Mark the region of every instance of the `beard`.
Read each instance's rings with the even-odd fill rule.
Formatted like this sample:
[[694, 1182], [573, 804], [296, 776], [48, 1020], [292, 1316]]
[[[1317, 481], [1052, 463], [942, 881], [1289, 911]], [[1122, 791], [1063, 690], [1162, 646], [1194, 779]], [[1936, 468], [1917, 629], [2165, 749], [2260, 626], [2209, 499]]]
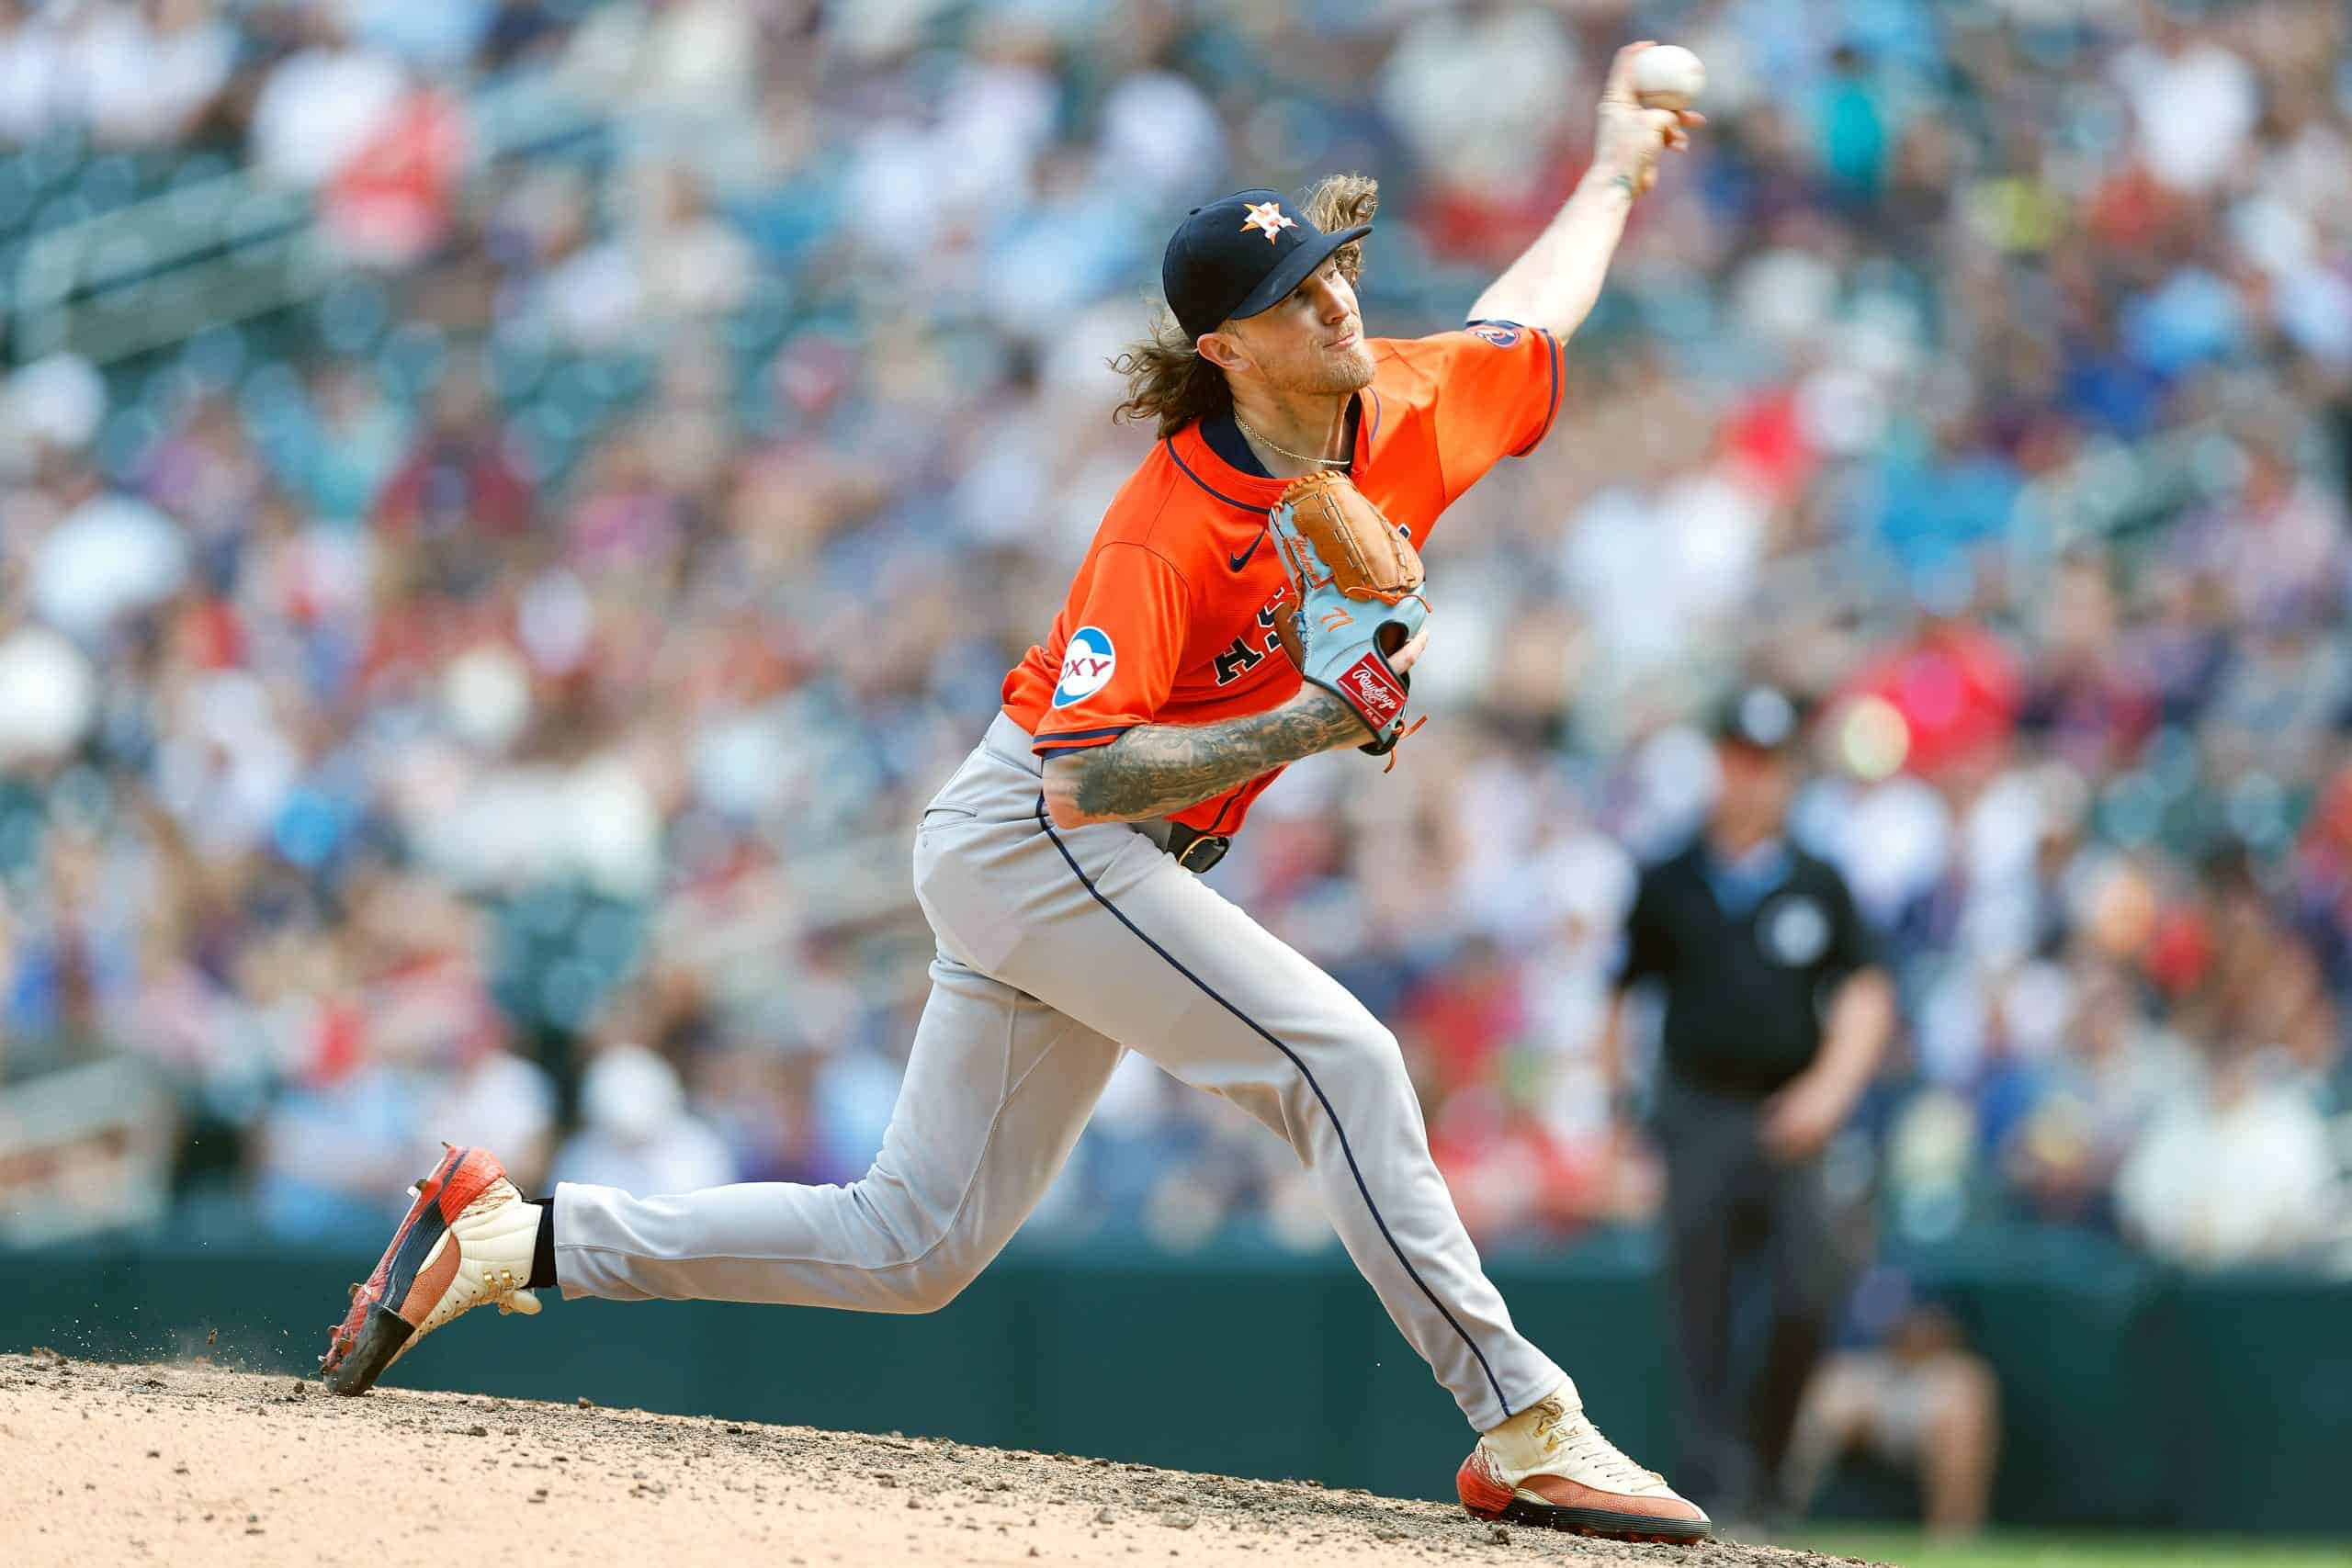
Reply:
[[1355, 341], [1341, 349], [1317, 348], [1304, 355], [1282, 380], [1282, 389], [1294, 395], [1335, 396], [1355, 392], [1372, 384], [1377, 366], [1360, 327]]

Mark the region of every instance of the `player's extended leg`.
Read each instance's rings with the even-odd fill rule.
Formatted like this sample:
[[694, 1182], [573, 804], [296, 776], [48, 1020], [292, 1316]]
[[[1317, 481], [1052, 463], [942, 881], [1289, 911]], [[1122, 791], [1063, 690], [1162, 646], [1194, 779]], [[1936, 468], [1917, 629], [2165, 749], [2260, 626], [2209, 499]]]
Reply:
[[[610, 1187], [563, 1183], [555, 1196], [555, 1281], [568, 1298], [738, 1300], [899, 1313], [933, 1311], [953, 1298], [1003, 1247], [1059, 1171], [1123, 1052], [1114, 1043], [943, 953], [931, 968], [933, 981], [882, 1152], [864, 1179], [846, 1187], [744, 1183], [672, 1196], [635, 1196]], [[536, 1313], [530, 1290], [540, 1209], [522, 1200], [488, 1151], [452, 1149], [417, 1189], [417, 1201], [322, 1358], [329, 1387], [345, 1393], [363, 1393], [418, 1338], [479, 1304]]]
[[454, 1150], [420, 1186], [418, 1199], [322, 1357], [331, 1388], [363, 1393], [416, 1338], [477, 1305], [537, 1312], [529, 1286], [555, 1283], [569, 1296], [728, 1299], [891, 1312], [929, 1311], [945, 1303], [1001, 1250], [1060, 1169], [1123, 1052], [1119, 1044], [983, 971], [1008, 932], [1051, 942], [1058, 911], [1078, 908], [1028, 815], [1036, 794], [1035, 762], [993, 730], [925, 811], [912, 855], [916, 892], [940, 939], [930, 993], [882, 1152], [864, 1179], [845, 1187], [747, 1183], [671, 1196], [634, 1196], [615, 1189], [564, 1183], [554, 1197], [552, 1276], [537, 1253], [539, 1207], [524, 1202], [486, 1150]]
[[1060, 1170], [1123, 1053], [1118, 1045], [1041, 1003], [943, 954], [932, 964], [933, 986], [881, 1152], [863, 1179], [847, 1186], [745, 1183], [672, 1196], [634, 1196], [613, 1188], [564, 1182], [556, 1190], [557, 1279], [566, 1298], [727, 1300], [896, 1313], [928, 1313], [946, 1304], [1001, 1250]]
[[1289, 1140], [1309, 1169], [1343, 1244], [1397, 1325], [1485, 1438], [1464, 1472], [1464, 1502], [1488, 1516], [1620, 1535], [1690, 1540], [1709, 1533], [1704, 1515], [1611, 1447], [1584, 1416], [1573, 1384], [1548, 1357], [1520, 1335], [1482, 1267], [1430, 1156], [1419, 1104], [1395, 1038], [1344, 987], [1136, 833], [1114, 824], [1064, 830], [1050, 826], [1039, 810], [1035, 840], [1062, 864], [1064, 900], [1037, 900], [1057, 911], [1050, 941], [1008, 936], [992, 972], [1153, 1059], [1183, 1081], [1232, 1097]]

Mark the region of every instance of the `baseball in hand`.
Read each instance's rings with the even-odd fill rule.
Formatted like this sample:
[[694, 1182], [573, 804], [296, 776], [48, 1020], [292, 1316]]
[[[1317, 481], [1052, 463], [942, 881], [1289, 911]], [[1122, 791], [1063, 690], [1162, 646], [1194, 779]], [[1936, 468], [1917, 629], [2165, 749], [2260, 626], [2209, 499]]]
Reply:
[[1688, 48], [1662, 43], [1642, 51], [1633, 60], [1632, 87], [1636, 100], [1645, 108], [1679, 110], [1693, 107], [1704, 90], [1705, 72], [1701, 59]]

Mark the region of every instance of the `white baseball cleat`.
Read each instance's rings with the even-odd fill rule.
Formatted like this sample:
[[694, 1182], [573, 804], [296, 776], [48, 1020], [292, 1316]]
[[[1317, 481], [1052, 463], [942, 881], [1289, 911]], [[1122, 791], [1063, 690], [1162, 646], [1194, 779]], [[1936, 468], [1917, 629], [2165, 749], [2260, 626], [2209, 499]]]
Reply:
[[418, 1339], [473, 1307], [495, 1303], [502, 1313], [537, 1314], [541, 1304], [528, 1288], [541, 1211], [524, 1200], [488, 1150], [445, 1146], [445, 1155], [433, 1172], [410, 1190], [415, 1201], [367, 1284], [352, 1287], [352, 1304], [346, 1318], [334, 1329], [329, 1352], [321, 1358], [326, 1385], [338, 1393], [361, 1394]]
[[1482, 1437], [1457, 1473], [1457, 1492], [1466, 1511], [1477, 1517], [1623, 1540], [1689, 1544], [1712, 1539], [1713, 1525], [1704, 1512], [1674, 1492], [1663, 1477], [1636, 1464], [1600, 1434], [1570, 1394], [1543, 1400]]

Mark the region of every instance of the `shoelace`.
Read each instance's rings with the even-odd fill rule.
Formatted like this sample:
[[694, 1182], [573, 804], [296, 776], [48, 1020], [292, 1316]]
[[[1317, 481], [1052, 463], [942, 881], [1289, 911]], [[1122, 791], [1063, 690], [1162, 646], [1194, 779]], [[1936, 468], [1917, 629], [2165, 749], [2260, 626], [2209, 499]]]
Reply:
[[1663, 1476], [1636, 1463], [1610, 1442], [1590, 1421], [1579, 1415], [1564, 1426], [1555, 1426], [1547, 1435], [1547, 1447], [1578, 1468], [1580, 1476], [1590, 1475], [1613, 1489], [1630, 1491], [1649, 1483], [1665, 1484]]

